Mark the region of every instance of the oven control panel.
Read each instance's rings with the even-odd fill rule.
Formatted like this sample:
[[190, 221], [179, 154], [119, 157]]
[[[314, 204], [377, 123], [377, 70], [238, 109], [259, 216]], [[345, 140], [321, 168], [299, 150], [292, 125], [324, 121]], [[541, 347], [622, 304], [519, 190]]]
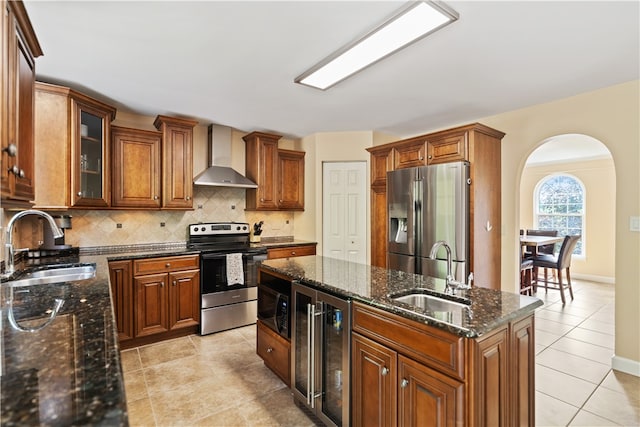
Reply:
[[249, 232], [249, 223], [223, 222], [225, 223], [207, 223], [193, 224], [189, 225], [189, 235], [192, 236], [219, 235], [248, 234]]

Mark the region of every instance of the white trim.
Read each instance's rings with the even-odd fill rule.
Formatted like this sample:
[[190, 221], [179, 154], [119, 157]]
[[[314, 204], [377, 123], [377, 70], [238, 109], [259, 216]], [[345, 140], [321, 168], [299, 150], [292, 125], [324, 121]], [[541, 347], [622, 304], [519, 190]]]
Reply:
[[594, 275], [586, 274], [575, 274], [571, 274], [572, 279], [582, 280], [609, 284], [615, 284], [615, 277], [603, 276]]
[[626, 373], [640, 378], [640, 362], [614, 355], [612, 358], [612, 364], [611, 362], [612, 369]]

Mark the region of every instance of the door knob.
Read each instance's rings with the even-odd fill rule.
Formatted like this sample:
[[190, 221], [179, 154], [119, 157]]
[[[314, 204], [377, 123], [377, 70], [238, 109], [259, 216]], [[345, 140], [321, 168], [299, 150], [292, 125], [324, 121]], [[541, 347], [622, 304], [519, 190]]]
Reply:
[[402, 379], [401, 384], [400, 383], [401, 388], [406, 388], [408, 386], [409, 382], [407, 379]]
[[386, 376], [389, 372], [389, 370], [386, 366], [384, 367], [383, 367], [381, 372], [382, 376]]

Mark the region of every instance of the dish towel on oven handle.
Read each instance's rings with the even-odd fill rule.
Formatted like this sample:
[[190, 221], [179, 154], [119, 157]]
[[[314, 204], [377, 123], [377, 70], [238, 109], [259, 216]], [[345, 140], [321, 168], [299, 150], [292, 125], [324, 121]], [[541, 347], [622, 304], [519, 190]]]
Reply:
[[244, 280], [243, 261], [241, 253], [232, 253], [226, 255], [227, 286], [236, 285], [244, 285]]

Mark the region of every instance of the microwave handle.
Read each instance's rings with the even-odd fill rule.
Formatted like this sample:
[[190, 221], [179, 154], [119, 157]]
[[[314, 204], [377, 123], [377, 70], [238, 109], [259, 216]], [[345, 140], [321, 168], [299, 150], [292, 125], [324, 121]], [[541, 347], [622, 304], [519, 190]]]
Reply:
[[[281, 322], [279, 322], [279, 316], [282, 316], [283, 314], [279, 312], [278, 308], [280, 307], [281, 302], [284, 298], [284, 295], [280, 293], [277, 293], [276, 306], [276, 312], [274, 318], [276, 329], [280, 335], [281, 334], [282, 334]], [[288, 311], [289, 307], [287, 307]]]

